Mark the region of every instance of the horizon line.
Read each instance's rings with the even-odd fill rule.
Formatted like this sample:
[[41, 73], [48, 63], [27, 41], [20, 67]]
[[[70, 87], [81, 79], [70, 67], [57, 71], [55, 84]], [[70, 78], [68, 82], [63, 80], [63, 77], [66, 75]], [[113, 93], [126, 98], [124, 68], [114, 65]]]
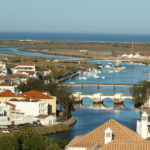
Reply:
[[0, 33], [21, 33], [19, 34], [24, 33], [36, 33], [34, 34], [38, 33], [51, 34], [91, 34], [95, 35], [93, 34], [97, 35], [95, 34], [100, 35], [135, 35], [146, 36], [150, 36], [150, 34], [138, 33], [97, 33], [93, 32], [93, 33], [88, 32], [90, 33], [84, 32], [48, 32], [42, 31], [44, 32], [40, 31], [36, 32], [38, 31], [0, 31]]

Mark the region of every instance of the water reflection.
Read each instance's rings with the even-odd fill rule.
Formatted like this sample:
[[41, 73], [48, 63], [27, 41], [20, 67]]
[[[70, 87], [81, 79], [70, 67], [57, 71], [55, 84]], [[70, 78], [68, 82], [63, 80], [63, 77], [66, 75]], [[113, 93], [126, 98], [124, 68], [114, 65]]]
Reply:
[[82, 105], [89, 107], [89, 106], [93, 105], [93, 103], [92, 99], [88, 98], [89, 97], [84, 97], [82, 100]]
[[76, 111], [72, 113], [73, 117], [74, 117], [77, 119], [77, 123], [73, 126], [72, 127], [70, 131], [68, 132], [63, 133], [51, 136], [52, 137], [58, 139], [66, 139], [71, 140], [74, 136], [84, 134], [101, 125], [105, 122], [111, 119], [114, 119], [118, 121], [128, 127], [134, 130], [136, 129], [136, 120], [140, 118], [139, 111], [140, 110], [136, 109], [136, 112], [134, 108], [127, 108], [123, 106], [125, 105], [113, 105], [113, 107], [105, 107], [104, 105], [100, 104], [94, 104], [89, 107], [87, 107], [81, 104], [76, 104], [75, 107]]
[[110, 98], [106, 98], [103, 100], [103, 104], [105, 107], [109, 107], [113, 106], [114, 103], [112, 99]]
[[134, 107], [134, 103], [132, 99], [128, 98], [126, 98], [125, 100], [124, 98], [123, 105], [126, 107]]

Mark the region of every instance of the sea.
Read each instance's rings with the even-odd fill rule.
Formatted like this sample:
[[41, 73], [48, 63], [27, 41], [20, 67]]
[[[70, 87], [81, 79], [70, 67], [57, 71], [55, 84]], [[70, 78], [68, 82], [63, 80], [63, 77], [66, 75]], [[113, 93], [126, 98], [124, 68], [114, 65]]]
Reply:
[[92, 42], [129, 42], [133, 41], [138, 42], [150, 42], [150, 35], [142, 35], [124, 34], [91, 34], [71, 33], [45, 33], [21, 32], [0, 32], [0, 39], [9, 39], [26, 40], [46, 40], [63, 41], [71, 41], [82, 42], [80, 41], [89, 42], [89, 41]]

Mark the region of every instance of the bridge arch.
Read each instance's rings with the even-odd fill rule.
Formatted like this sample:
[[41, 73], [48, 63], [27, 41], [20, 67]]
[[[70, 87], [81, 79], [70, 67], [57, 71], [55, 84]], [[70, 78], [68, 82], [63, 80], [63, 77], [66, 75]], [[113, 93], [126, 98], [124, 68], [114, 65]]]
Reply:
[[90, 106], [93, 105], [93, 100], [91, 98], [87, 97], [83, 97], [81, 100], [82, 105], [86, 106]]
[[134, 103], [132, 98], [125, 98], [124, 97], [123, 102], [124, 107], [134, 107]]
[[112, 98], [108, 97], [107, 97], [103, 99], [102, 104], [106, 107], [112, 107], [114, 104], [114, 102]]

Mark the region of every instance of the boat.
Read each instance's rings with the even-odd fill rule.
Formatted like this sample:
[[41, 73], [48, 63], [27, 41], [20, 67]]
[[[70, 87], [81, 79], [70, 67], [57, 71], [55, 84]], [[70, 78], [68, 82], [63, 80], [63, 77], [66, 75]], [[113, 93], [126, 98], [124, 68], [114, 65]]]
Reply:
[[99, 78], [99, 76], [97, 75], [92, 76], [95, 78]]
[[79, 77], [79, 80], [86, 80], [88, 78], [84, 77]]
[[106, 77], [104, 76], [100, 77], [103, 79], [106, 79]]
[[111, 70], [108, 70], [108, 73], [113, 73], [115, 71]]

